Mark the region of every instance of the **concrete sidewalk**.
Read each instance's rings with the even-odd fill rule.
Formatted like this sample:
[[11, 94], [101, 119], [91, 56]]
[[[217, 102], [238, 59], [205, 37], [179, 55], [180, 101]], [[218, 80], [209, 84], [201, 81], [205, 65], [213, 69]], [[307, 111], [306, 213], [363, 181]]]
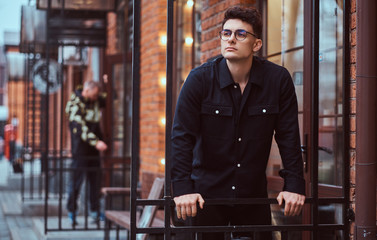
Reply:
[[[60, 223], [56, 213], [57, 205], [57, 201], [49, 200], [49, 212], [52, 215], [48, 217], [47, 225], [49, 230], [45, 235], [44, 204], [44, 200], [26, 200], [22, 201], [20, 188], [22, 179], [20, 174], [14, 174], [12, 167], [5, 158], [0, 161], [0, 240], [88, 240], [100, 240], [104, 239], [104, 234], [103, 230], [96, 230], [97, 225], [88, 223], [87, 227], [95, 230], [83, 230], [86, 221], [83, 216], [78, 218], [79, 224], [74, 231], [70, 230], [72, 228], [65, 214], [62, 217]], [[125, 231], [120, 231], [120, 239], [125, 240], [127, 239]], [[115, 239], [115, 231], [111, 231], [111, 239]], [[103, 228], [104, 222], [101, 222], [100, 228]], [[62, 230], [58, 231], [59, 227], [59, 222]]]

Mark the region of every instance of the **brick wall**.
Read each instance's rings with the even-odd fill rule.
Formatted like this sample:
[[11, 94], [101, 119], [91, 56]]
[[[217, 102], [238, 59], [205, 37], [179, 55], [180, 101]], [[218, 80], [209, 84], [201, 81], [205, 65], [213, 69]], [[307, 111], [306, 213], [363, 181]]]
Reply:
[[166, 74], [166, 46], [161, 41], [161, 37], [166, 36], [167, 6], [167, 1], [143, 0], [141, 6], [141, 67], [140, 71], [141, 79], [140, 120], [140, 177], [145, 184], [143, 182], [143, 192], [145, 188], [149, 189], [149, 184], [158, 173], [164, 173], [164, 167], [161, 163], [161, 159], [164, 159], [165, 151], [165, 126], [161, 121], [165, 115], [165, 86], [161, 86], [160, 81]]
[[[349, 144], [350, 150], [350, 198], [351, 206], [355, 212], [355, 187], [356, 171], [355, 167], [356, 157], [356, 99], [356, 0], [351, 0], [350, 19], [350, 81], [350, 114], [350, 146]], [[354, 229], [354, 222], [351, 222], [350, 231], [351, 239], [353, 239]]]
[[117, 49], [116, 48], [117, 44], [116, 27], [117, 22], [116, 19], [116, 13], [112, 12], [109, 12], [107, 16], [107, 40], [106, 55], [113, 55], [117, 53]]
[[202, 51], [201, 60], [202, 62], [206, 62], [210, 58], [214, 57], [220, 54], [220, 44], [218, 32], [221, 31], [221, 25], [226, 9], [232, 6], [238, 6], [256, 7], [256, 0], [209, 0], [207, 1], [203, 1], [202, 24], [202, 43], [201, 47]]

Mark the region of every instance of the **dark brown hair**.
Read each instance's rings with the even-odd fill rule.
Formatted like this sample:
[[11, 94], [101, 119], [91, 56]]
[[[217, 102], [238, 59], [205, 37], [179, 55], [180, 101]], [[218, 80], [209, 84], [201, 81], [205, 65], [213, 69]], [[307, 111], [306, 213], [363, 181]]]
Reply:
[[222, 23], [222, 28], [226, 22], [231, 19], [238, 19], [251, 25], [253, 28], [254, 33], [260, 38], [262, 34], [262, 27], [263, 25], [261, 16], [258, 10], [254, 8], [244, 8], [240, 7], [236, 6], [238, 7], [232, 7], [228, 9], [227, 10], [224, 15], [224, 19]]

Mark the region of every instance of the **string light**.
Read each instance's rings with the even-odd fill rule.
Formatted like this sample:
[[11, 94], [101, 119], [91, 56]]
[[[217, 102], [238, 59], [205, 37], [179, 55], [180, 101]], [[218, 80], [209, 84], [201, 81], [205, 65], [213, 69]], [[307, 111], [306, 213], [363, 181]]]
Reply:
[[167, 44], [167, 36], [166, 35], [162, 35], [161, 37], [160, 35], [160, 44], [164, 46], [168, 45]]
[[166, 87], [166, 77], [160, 77], [159, 82], [160, 86], [164, 87], [165, 85]]
[[193, 38], [189, 37], [186, 37], [185, 39], [185, 43], [187, 46], [191, 46], [193, 43]]
[[194, 1], [192, 0], [188, 0], [186, 4], [188, 5], [186, 6], [193, 7], [194, 3]]

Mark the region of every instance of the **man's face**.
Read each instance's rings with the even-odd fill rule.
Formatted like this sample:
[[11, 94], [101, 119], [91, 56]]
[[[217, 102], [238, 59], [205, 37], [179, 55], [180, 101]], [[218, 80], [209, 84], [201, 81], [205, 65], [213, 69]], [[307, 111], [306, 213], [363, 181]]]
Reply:
[[96, 87], [92, 89], [89, 88], [85, 89], [84, 90], [83, 95], [90, 100], [93, 101], [97, 100], [99, 93], [99, 89], [100, 88]]
[[230, 30], [232, 33], [228, 40], [221, 40], [221, 52], [224, 57], [228, 60], [244, 60], [248, 59], [252, 57], [254, 52], [258, 51], [261, 48], [262, 44], [261, 40], [250, 34], [246, 34], [246, 38], [243, 40], [237, 40], [235, 34], [235, 30], [244, 30], [253, 34], [254, 34], [253, 27], [249, 24], [239, 19], [230, 19], [223, 25], [223, 30]]

